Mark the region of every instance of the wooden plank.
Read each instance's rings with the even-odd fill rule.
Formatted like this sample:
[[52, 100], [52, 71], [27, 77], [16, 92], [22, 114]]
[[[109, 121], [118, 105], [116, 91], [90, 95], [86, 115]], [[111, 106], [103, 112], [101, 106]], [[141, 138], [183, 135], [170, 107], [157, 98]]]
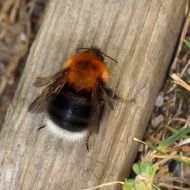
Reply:
[[[0, 189], [9, 189], [14, 190], [21, 189], [25, 190], [29, 189], [80, 190], [109, 181], [122, 180], [129, 173], [138, 145], [133, 141], [133, 137], [141, 138], [143, 134], [152, 111], [155, 99], [163, 82], [174, 51], [183, 21], [186, 1], [184, 0], [179, 1], [171, 0], [164, 1], [158, 0], [139, 0], [97, 1], [85, 0], [81, 1], [77, 0], [55, 0], [49, 2], [42, 27], [31, 49], [26, 66], [13, 101], [8, 111], [0, 136]], [[135, 98], [135, 102], [115, 103], [115, 110], [111, 111], [107, 108], [101, 124], [99, 133], [88, 153], [83, 142], [70, 144], [55, 137], [45, 129], [37, 132], [37, 128], [43, 123], [44, 115], [35, 115], [27, 112], [28, 106], [36, 95], [39, 94], [39, 89], [33, 88], [32, 83], [37, 76], [43, 76], [51, 74], [59, 70], [60, 66], [72, 55], [78, 47], [89, 47], [97, 46], [104, 52], [118, 60], [118, 64], [113, 63], [109, 60], [106, 60], [111, 72], [110, 86], [119, 94], [127, 99]], [[119, 189], [118, 185], [103, 189]]]

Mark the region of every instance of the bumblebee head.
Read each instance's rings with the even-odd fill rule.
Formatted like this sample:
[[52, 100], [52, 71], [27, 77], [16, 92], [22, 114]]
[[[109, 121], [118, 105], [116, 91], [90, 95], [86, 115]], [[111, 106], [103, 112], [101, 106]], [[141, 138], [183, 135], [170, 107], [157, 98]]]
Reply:
[[77, 50], [86, 50], [83, 52], [91, 52], [95, 54], [99, 60], [103, 62], [104, 60], [104, 56], [107, 57], [113, 61], [117, 63], [117, 61], [111, 57], [100, 51], [101, 50], [95, 47], [91, 47], [89, 48], [80, 48]]

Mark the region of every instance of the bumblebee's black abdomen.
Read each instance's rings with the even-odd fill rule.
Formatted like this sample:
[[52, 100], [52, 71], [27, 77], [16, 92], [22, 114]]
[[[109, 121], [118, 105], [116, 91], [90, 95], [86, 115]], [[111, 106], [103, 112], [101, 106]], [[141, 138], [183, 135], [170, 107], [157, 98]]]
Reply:
[[53, 122], [57, 124], [58, 126], [67, 130], [75, 132], [76, 131], [81, 131], [87, 128], [89, 124], [90, 120], [90, 115], [91, 111], [90, 106], [90, 101], [87, 97], [80, 96], [75, 93], [71, 92], [65, 92], [62, 94], [57, 95], [55, 99], [48, 105], [48, 113]]

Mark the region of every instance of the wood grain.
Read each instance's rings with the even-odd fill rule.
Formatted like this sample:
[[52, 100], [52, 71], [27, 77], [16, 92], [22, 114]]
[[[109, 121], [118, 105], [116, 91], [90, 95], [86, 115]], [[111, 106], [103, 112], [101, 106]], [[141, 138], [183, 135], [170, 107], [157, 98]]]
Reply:
[[[13, 101], [8, 111], [0, 136], [0, 189], [11, 190], [38, 190], [80, 190], [106, 182], [124, 179], [129, 172], [137, 149], [137, 144], [133, 141], [133, 137], [141, 138], [144, 132], [154, 105], [155, 99], [163, 83], [173, 55], [184, 17], [186, 1], [169, 0], [165, 1], [159, 0], [109, 0], [105, 1], [79, 0], [55, 0], [49, 2], [41, 29], [31, 49], [26, 66]], [[114, 112], [107, 108], [101, 124], [99, 133], [91, 147], [90, 152], [86, 152], [85, 142], [70, 144], [50, 134], [46, 129], [36, 132], [37, 128], [44, 123], [44, 116], [27, 113], [28, 106], [40, 90], [31, 86], [36, 76], [46, 76], [59, 70], [60, 66], [73, 54], [78, 47], [90, 47], [92, 46], [99, 47], [102, 51], [116, 59], [119, 63], [114, 63], [107, 59], [106, 61], [110, 69], [111, 77], [110, 85], [119, 94], [128, 99], [135, 98], [135, 102], [116, 103]], [[103, 190], [121, 189], [118, 186], [112, 186]]]

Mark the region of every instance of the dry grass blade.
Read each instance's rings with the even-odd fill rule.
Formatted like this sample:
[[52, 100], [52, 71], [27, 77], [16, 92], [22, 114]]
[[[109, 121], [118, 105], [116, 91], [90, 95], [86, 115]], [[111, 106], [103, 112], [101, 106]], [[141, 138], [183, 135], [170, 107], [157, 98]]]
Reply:
[[185, 188], [173, 185], [171, 185], [164, 183], [160, 183], [159, 186], [162, 187], [169, 189], [178, 190], [189, 190], [189, 188]]
[[177, 84], [182, 87], [189, 91], [190, 91], [190, 85], [188, 84], [175, 74], [172, 74], [171, 77], [172, 78], [174, 83]]
[[190, 138], [188, 138], [182, 141], [177, 145], [174, 147], [177, 147], [190, 143]]
[[94, 187], [85, 189], [86, 190], [93, 190], [104, 187], [113, 185], [118, 184], [124, 185], [124, 182], [118, 181], [113, 181], [115, 182], [110, 182], [99, 185]]

